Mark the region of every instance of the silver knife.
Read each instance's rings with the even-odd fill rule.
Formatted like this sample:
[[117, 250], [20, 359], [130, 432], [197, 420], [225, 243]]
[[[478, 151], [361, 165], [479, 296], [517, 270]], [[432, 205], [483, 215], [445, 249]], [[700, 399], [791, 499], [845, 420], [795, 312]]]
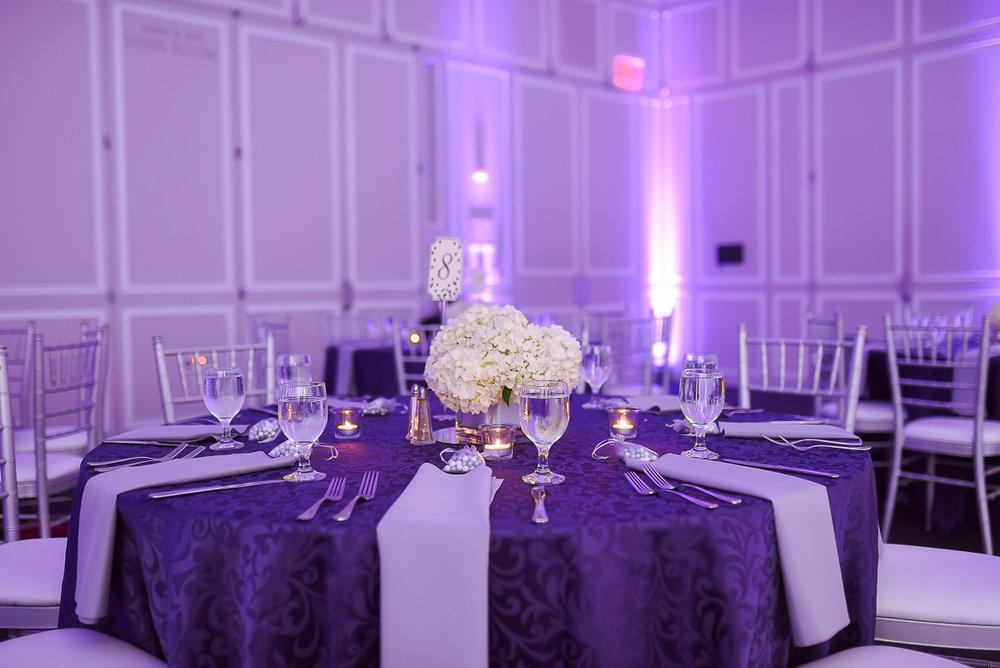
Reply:
[[770, 464], [734, 459], [724, 458], [720, 461], [738, 465], [769, 470], [780, 471], [836, 479], [840, 478], [840, 474], [798, 467], [789, 466], [777, 464]]
[[150, 493], [148, 498], [155, 499], [174, 497], [194, 494], [206, 492], [218, 491], [242, 488], [281, 483], [287, 482], [281, 478], [274, 480], [265, 480], [219, 485], [190, 488], [166, 492]]

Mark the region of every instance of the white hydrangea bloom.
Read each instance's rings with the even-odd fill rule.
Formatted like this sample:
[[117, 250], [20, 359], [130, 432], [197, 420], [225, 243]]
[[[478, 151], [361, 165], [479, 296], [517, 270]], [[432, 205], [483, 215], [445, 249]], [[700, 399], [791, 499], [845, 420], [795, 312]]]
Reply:
[[473, 414], [486, 412], [500, 401], [504, 387], [515, 391], [518, 384], [528, 380], [549, 380], [565, 382], [571, 387], [578, 385], [581, 356], [580, 344], [569, 332], [559, 326], [541, 327], [529, 323], [523, 314], [512, 306], [494, 306], [475, 304], [444, 326], [432, 342], [424, 376], [429, 386], [449, 409]]

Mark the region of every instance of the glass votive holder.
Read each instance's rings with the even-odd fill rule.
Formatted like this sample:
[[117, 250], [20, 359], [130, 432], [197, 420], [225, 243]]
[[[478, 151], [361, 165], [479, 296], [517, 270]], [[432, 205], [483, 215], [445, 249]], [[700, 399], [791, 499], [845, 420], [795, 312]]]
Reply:
[[479, 426], [479, 438], [482, 445], [481, 454], [485, 460], [508, 460], [512, 458], [516, 425], [485, 424]]
[[335, 431], [335, 438], [343, 440], [358, 438], [360, 431], [361, 408], [352, 408], [340, 408], [336, 409]]
[[637, 434], [637, 430], [639, 414], [639, 409], [632, 407], [613, 407], [607, 409], [610, 434], [612, 438], [621, 439], [629, 439], [634, 438]]

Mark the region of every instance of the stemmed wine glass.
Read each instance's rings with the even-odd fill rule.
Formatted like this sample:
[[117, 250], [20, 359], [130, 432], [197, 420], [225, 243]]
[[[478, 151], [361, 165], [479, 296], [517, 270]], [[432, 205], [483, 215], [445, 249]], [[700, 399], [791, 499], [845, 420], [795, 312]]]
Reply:
[[326, 478], [325, 474], [312, 468], [310, 458], [313, 443], [318, 439], [326, 427], [328, 418], [328, 406], [325, 382], [290, 382], [282, 385], [280, 390], [278, 410], [278, 421], [284, 435], [295, 444], [296, 458], [298, 463], [297, 470], [283, 477], [286, 481], [297, 482], [320, 480]]
[[685, 456], [702, 459], [718, 459], [718, 454], [706, 448], [705, 443], [706, 429], [721, 415], [725, 398], [725, 378], [718, 368], [716, 356], [698, 356], [688, 355], [680, 379], [679, 389], [681, 408], [685, 417], [694, 428], [695, 436], [694, 447], [681, 453]]
[[612, 353], [610, 345], [589, 345], [584, 347], [581, 365], [581, 373], [583, 378], [591, 388], [594, 393], [594, 398], [583, 404], [584, 408], [592, 409], [603, 408], [603, 404], [600, 393], [602, 387], [610, 377], [612, 369]]
[[245, 400], [245, 392], [244, 375], [242, 369], [231, 367], [207, 369], [203, 377], [203, 400], [210, 413], [219, 420], [223, 428], [222, 438], [210, 446], [210, 450], [227, 450], [243, 448], [244, 444], [234, 440], [231, 434], [231, 421], [240, 412]]
[[522, 430], [535, 445], [538, 452], [538, 462], [536, 468], [532, 473], [522, 476], [523, 481], [532, 485], [543, 484], [558, 484], [564, 481], [566, 477], [550, 470], [548, 464], [549, 452], [553, 444], [560, 439], [567, 429], [570, 417], [570, 389], [566, 383], [550, 381], [528, 381], [519, 386], [517, 392], [520, 397], [520, 422]]
[[290, 382], [307, 382], [312, 380], [311, 367], [311, 355], [307, 354], [282, 354], [277, 356], [276, 364], [278, 373], [278, 386], [280, 391], [281, 385]]

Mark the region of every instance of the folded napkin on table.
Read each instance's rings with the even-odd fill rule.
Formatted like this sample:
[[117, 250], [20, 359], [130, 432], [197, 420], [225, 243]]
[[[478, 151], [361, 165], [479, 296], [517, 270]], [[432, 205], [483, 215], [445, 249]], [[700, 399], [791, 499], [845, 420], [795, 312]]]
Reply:
[[328, 406], [335, 409], [342, 408], [356, 408], [363, 409], [367, 406], [368, 402], [364, 400], [347, 400], [330, 397], [328, 400]]
[[[424, 462], [401, 495], [388, 510], [377, 526], [381, 584], [381, 664], [388, 668], [403, 666], [486, 666], [488, 661], [487, 618], [487, 583], [490, 527], [489, 522], [489, 505], [501, 481], [493, 480], [489, 467], [480, 466], [463, 475], [450, 475]], [[457, 636], [444, 619], [461, 620], [461, 631]]]
[[86, 484], [81, 502], [78, 541], [76, 593], [77, 615], [85, 623], [94, 624], [106, 615], [117, 517], [117, 498], [120, 493], [140, 488], [190, 482], [256, 472], [291, 465], [294, 461], [293, 457], [272, 458], [261, 452], [254, 452], [183, 460], [173, 460], [156, 464], [124, 468], [94, 476]]
[[838, 426], [829, 424], [806, 424], [790, 422], [718, 422], [718, 428], [725, 436], [740, 438], [762, 438], [766, 436], [774, 438], [781, 436], [791, 439], [802, 438], [843, 439], [857, 440], [855, 435]]
[[[197, 440], [213, 436], [222, 437], [222, 427], [220, 423], [206, 425], [196, 424], [185, 424], [155, 425], [138, 428], [118, 434], [106, 440], [113, 441], [134, 440], [168, 442], [177, 442]], [[232, 425], [233, 433], [238, 435], [249, 429], [250, 425]]]
[[[791, 623], [793, 641], [796, 646], [807, 647], [828, 640], [849, 623], [844, 587], [828, 496], [825, 487], [814, 482], [774, 472], [713, 461], [699, 460], [668, 453], [650, 464], [665, 477], [764, 498], [771, 501], [774, 513], [780, 562]], [[641, 471], [642, 462], [627, 460], [628, 467]]]
[[629, 405], [638, 408], [643, 411], [659, 410], [663, 412], [680, 410], [680, 401], [678, 396], [674, 395], [636, 395], [625, 398]]

